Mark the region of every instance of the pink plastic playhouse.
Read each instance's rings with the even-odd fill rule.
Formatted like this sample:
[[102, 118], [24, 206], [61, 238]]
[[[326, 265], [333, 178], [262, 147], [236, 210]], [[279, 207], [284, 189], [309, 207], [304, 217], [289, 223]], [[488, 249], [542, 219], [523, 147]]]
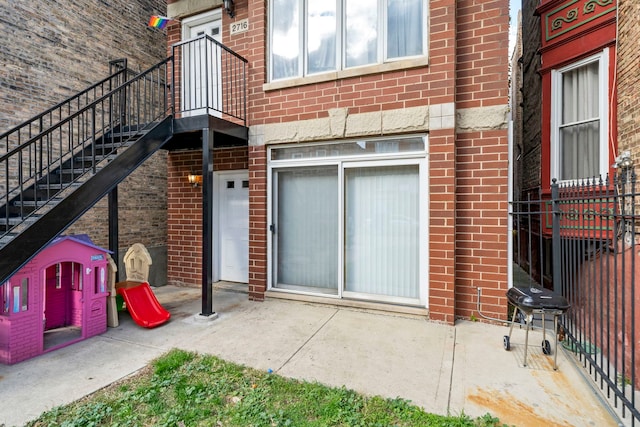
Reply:
[[87, 235], [59, 236], [6, 282], [0, 285], [0, 363], [13, 364], [38, 355], [88, 338], [106, 331], [107, 326], [108, 270], [108, 250], [95, 246]]

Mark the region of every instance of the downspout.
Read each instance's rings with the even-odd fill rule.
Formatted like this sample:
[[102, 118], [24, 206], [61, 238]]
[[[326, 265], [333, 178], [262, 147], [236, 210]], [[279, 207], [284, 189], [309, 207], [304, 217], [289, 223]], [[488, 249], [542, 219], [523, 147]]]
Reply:
[[[508, 281], [507, 285], [508, 288], [512, 287], [513, 281], [513, 182], [514, 178], [513, 169], [513, 122], [512, 113], [510, 110], [508, 121], [508, 237], [507, 241], [508, 245], [507, 250], [508, 257], [507, 262]], [[513, 97], [511, 102], [513, 105]]]

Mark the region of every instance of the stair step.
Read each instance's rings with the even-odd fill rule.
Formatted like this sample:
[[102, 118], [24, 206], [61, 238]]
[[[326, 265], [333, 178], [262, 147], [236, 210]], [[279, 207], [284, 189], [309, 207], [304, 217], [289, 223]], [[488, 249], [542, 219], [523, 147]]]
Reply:
[[125, 140], [133, 138], [138, 138], [144, 135], [147, 132], [124, 132], [122, 133], [116, 132], [112, 134], [109, 134], [105, 137], [108, 139], [114, 139]]
[[144, 124], [143, 125], [135, 126], [128, 127], [122, 130], [117, 130], [106, 134], [106, 137], [114, 137], [129, 136], [127, 137], [139, 135], [141, 136], [144, 135], [149, 132], [149, 131], [152, 126], [148, 126]]
[[86, 168], [81, 168], [67, 169], [57, 170], [56, 173], [58, 175], [81, 175], [87, 172], [93, 171], [91, 167], [84, 167]]
[[100, 144], [96, 145], [96, 150], [107, 149], [111, 149], [111, 150], [119, 148], [128, 147], [134, 143], [137, 139], [132, 139], [130, 140], [124, 141], [124, 140], [120, 142], [107, 142]]
[[11, 204], [14, 206], [35, 207], [37, 206], [39, 207], [44, 205], [45, 204], [53, 205], [57, 204], [64, 199], [58, 198], [54, 198], [48, 201], [44, 198], [37, 201], [33, 200], [23, 200], [22, 202], [18, 201], [15, 201]]
[[51, 190], [62, 190], [68, 188], [76, 188], [78, 187], [82, 184], [78, 182], [74, 182], [72, 183], [41, 183], [37, 184], [37, 189], [42, 190], [50, 189]]
[[18, 225], [24, 223], [32, 223], [36, 221], [40, 216], [41, 215], [33, 215], [26, 218], [18, 217], [1, 218], [0, 221], [0, 225], [5, 226], [6, 226], [7, 222], [8, 221], [9, 226], [13, 226]]
[[[92, 156], [76, 156], [78, 157], [74, 157], [74, 161], [80, 163], [90, 164], [94, 161]], [[100, 162], [106, 159], [110, 161], [114, 159], [115, 159], [116, 155], [114, 154], [110, 154], [106, 156], [96, 155], [95, 160], [97, 161], [95, 162]]]
[[0, 237], [0, 247], [4, 246], [7, 244], [17, 236], [17, 234], [9, 233]]

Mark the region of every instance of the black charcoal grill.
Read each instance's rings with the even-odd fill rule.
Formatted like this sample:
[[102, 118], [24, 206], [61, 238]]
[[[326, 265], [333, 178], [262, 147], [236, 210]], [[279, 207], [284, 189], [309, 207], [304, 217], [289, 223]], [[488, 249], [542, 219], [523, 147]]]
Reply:
[[507, 296], [509, 303], [515, 307], [509, 332], [509, 334], [503, 337], [504, 350], [510, 351], [510, 341], [511, 335], [516, 318], [519, 311], [524, 315], [526, 322], [525, 349], [524, 350], [524, 366], [527, 366], [528, 332], [532, 328], [533, 314], [541, 314], [543, 335], [542, 350], [545, 355], [551, 354], [551, 347], [549, 342], [546, 337], [545, 315], [554, 315], [554, 334], [555, 338], [554, 355], [554, 370], [558, 370], [557, 369], [558, 317], [564, 314], [570, 307], [568, 301], [562, 296], [546, 289], [532, 286], [527, 288], [521, 288], [513, 287], [507, 291]]

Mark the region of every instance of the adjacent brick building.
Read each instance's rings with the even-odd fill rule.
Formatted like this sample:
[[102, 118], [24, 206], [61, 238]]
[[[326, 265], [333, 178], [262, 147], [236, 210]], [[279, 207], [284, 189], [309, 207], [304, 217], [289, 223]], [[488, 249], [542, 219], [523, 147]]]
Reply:
[[638, 40], [640, 40], [640, 26], [638, 26], [638, 13], [640, 13], [640, 5], [632, 1], [621, 1], [618, 5], [618, 49], [617, 93], [618, 99], [618, 114], [617, 118], [618, 130], [619, 151], [629, 150], [635, 165], [640, 164], [640, 95], [637, 90], [640, 85], [640, 53], [638, 49]]
[[[640, 314], [637, 310], [640, 254], [637, 250], [638, 210], [636, 177], [640, 158], [640, 132], [639, 106], [640, 62], [638, 16], [640, 4], [629, 0], [543, 0], [539, 2], [523, 1], [522, 54], [523, 78], [515, 82], [523, 94], [523, 156], [513, 159], [524, 172], [520, 182], [521, 192], [513, 197], [525, 201], [530, 197], [531, 204], [521, 203], [519, 227], [520, 252], [514, 257], [537, 281], [571, 299], [572, 306], [565, 324], [569, 325], [567, 334], [596, 347], [603, 357], [591, 361], [590, 371], [596, 365], [611, 378], [620, 371], [638, 379], [640, 368], [636, 360]], [[550, 200], [556, 197], [559, 215], [552, 216]], [[638, 381], [628, 383], [637, 389]], [[554, 197], [552, 187], [558, 190]]]
[[[166, 0], [103, 1], [95, 0], [70, 0], [27, 2], [5, 1], [0, 26], [3, 36], [0, 46], [0, 100], [0, 134], [107, 76], [111, 60], [126, 58], [131, 69], [135, 71], [143, 70], [155, 64], [165, 57], [166, 35], [161, 31], [147, 26], [150, 15], [166, 11]], [[119, 187], [120, 229], [119, 247], [122, 255], [131, 244], [140, 242], [146, 245], [153, 257], [152, 283], [166, 284], [165, 262], [166, 254], [166, 152], [158, 152]], [[96, 244], [108, 247], [107, 203], [104, 199], [71, 227], [69, 233], [88, 233]]]

